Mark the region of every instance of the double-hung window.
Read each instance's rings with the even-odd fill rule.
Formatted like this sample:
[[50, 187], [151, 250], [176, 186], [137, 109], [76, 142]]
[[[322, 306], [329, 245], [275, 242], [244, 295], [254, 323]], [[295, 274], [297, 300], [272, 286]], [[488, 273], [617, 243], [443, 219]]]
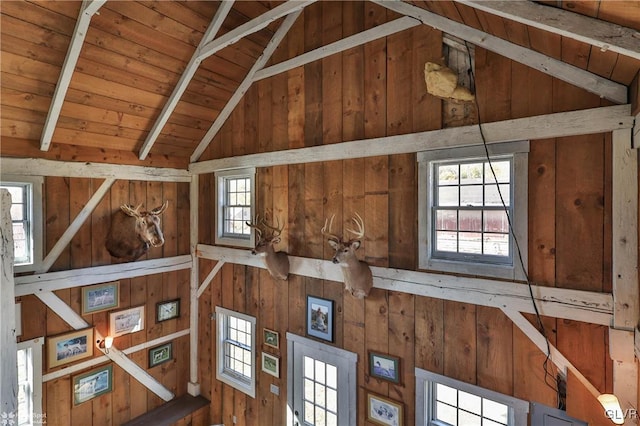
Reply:
[[46, 416], [42, 411], [42, 345], [45, 338], [40, 338], [18, 343], [17, 360], [18, 396], [17, 415], [7, 419], [12, 421], [17, 426], [28, 426], [46, 423]]
[[251, 229], [245, 222], [251, 222], [255, 203], [255, 168], [243, 169], [216, 172], [217, 190], [217, 221], [216, 244], [230, 245], [244, 247], [254, 247], [254, 238]]
[[217, 379], [245, 393], [251, 397], [255, 397], [255, 330], [256, 318], [220, 307], [216, 307], [217, 336], [216, 355], [216, 375]]

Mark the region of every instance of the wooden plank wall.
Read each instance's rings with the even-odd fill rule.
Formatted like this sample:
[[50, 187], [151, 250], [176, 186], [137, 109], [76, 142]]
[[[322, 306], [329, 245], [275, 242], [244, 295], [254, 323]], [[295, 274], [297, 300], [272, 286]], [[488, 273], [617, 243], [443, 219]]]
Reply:
[[[65, 270], [118, 263], [105, 249], [104, 242], [111, 223], [111, 214], [122, 204], [143, 204], [149, 208], [160, 206], [164, 200], [169, 200], [169, 206], [161, 218], [165, 239], [164, 247], [151, 249], [145, 258], [169, 257], [189, 253], [189, 186], [185, 183], [166, 183], [117, 180], [53, 266], [50, 271]], [[72, 377], [81, 371], [48, 381], [43, 386], [43, 412], [49, 425], [118, 425], [146, 412], [164, 402], [115, 364], [113, 391], [74, 407], [72, 396]], [[122, 350], [189, 327], [189, 270], [173, 272], [120, 280], [120, 304], [117, 310], [144, 305], [146, 314], [144, 331], [117, 337], [113, 345]], [[45, 250], [48, 252], [101, 184], [102, 179], [49, 177], [45, 179], [44, 192]], [[130, 357], [176, 395], [185, 394], [189, 375], [189, 336], [183, 336], [173, 341], [173, 360], [148, 370], [148, 350], [132, 353]], [[34, 296], [21, 297], [23, 317], [21, 341], [41, 336], [49, 337], [71, 331], [71, 327]], [[181, 317], [157, 324], [155, 317], [156, 302], [181, 298]], [[82, 288], [55, 291], [56, 295], [68, 303], [76, 312], [81, 313]], [[108, 334], [109, 310], [82, 316], [103, 335]], [[56, 372], [74, 364], [53, 368], [48, 368], [45, 352], [43, 374]], [[200, 413], [193, 415], [193, 424], [208, 424], [205, 415]], [[96, 349], [94, 357], [102, 354]]]
[[[365, 425], [365, 391], [372, 391], [406, 403], [406, 425], [415, 424], [415, 366], [520, 398], [556, 406], [555, 370], [529, 339], [496, 309], [374, 289], [366, 300], [358, 301], [344, 294], [341, 283], [291, 276], [287, 282], [276, 282], [265, 271], [226, 264], [200, 299], [200, 367], [203, 396], [211, 399], [211, 422], [230, 424], [234, 415], [239, 425], [282, 425], [286, 412], [286, 332], [305, 335], [305, 296], [316, 295], [336, 301], [336, 336], [334, 345], [358, 354], [358, 425]], [[425, 61], [441, 62], [440, 32], [421, 26], [315, 62], [260, 82], [250, 90], [202, 158], [206, 159], [439, 129], [454, 121], [493, 121], [607, 105], [602, 100], [579, 89], [484, 50], [476, 49], [477, 94], [480, 112], [474, 106], [445, 103], [426, 94], [422, 72]], [[294, 255], [328, 259], [333, 254], [319, 232], [325, 218], [335, 214], [338, 234], [356, 210], [365, 218], [366, 236], [359, 254], [372, 265], [415, 270], [417, 266], [417, 191], [415, 154], [360, 159], [262, 168], [257, 177], [258, 210], [281, 218], [288, 224], [279, 247]], [[598, 291], [610, 291], [611, 260], [610, 135], [597, 135], [532, 141], [529, 162], [529, 273], [535, 284]], [[215, 328], [208, 317], [218, 305], [255, 315], [259, 337], [264, 326], [280, 332], [281, 349], [267, 348], [258, 337], [258, 349], [280, 356], [282, 376], [278, 379], [258, 371], [258, 394], [254, 400], [217, 381], [214, 374]], [[323, 44], [396, 17], [375, 4], [355, 2], [320, 2], [308, 7], [273, 57], [275, 63], [316, 47], [319, 28], [323, 28]], [[606, 327], [544, 317], [548, 338], [601, 392], [612, 391], [612, 363], [608, 356]], [[567, 390], [567, 413], [595, 424], [606, 422], [594, 399], [572, 379]], [[398, 386], [368, 376], [367, 353], [372, 350], [401, 357], [402, 383]], [[207, 206], [214, 204], [213, 176], [201, 176], [200, 242], [213, 243], [213, 222]], [[527, 42], [558, 58], [570, 51], [569, 41], [531, 29]], [[204, 279], [214, 262], [201, 261], [201, 275]], [[280, 396], [269, 393], [269, 384], [280, 386]], [[516, 35], [520, 29], [515, 23], [509, 32]], [[563, 60], [585, 60], [579, 55]]]

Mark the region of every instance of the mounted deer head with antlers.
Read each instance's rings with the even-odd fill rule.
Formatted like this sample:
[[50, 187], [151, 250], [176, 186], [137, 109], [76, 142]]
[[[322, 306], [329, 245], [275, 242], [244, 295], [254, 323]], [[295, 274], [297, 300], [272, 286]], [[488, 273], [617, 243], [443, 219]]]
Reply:
[[244, 222], [256, 231], [256, 243], [255, 248], [250, 252], [254, 255], [258, 255], [262, 257], [265, 265], [270, 274], [274, 279], [287, 280], [289, 271], [289, 261], [287, 253], [283, 251], [275, 251], [274, 245], [280, 242], [280, 238], [284, 225], [280, 226], [278, 219], [276, 217], [276, 227], [272, 226], [266, 223], [266, 218], [260, 220], [258, 215], [252, 223]]
[[362, 261], [357, 258], [356, 251], [361, 245], [361, 240], [364, 236], [364, 224], [362, 219], [356, 212], [352, 220], [358, 229], [358, 231], [347, 228], [346, 230], [354, 235], [355, 239], [347, 240], [330, 233], [335, 214], [331, 216], [327, 227], [327, 219], [321, 231], [322, 234], [327, 236], [329, 243], [336, 251], [332, 260], [334, 264], [339, 264], [342, 268], [345, 286], [345, 290], [349, 291], [351, 295], [359, 299], [367, 297], [373, 285], [372, 273], [370, 267], [366, 262]]

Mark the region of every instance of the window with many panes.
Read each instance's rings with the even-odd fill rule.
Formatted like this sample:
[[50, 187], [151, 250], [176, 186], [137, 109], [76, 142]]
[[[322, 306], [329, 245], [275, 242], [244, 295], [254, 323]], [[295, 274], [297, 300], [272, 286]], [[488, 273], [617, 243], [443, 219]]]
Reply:
[[245, 223], [252, 220], [254, 202], [255, 198], [254, 169], [244, 169], [216, 172], [217, 186], [217, 224], [216, 243], [246, 247], [254, 246], [252, 229]]
[[527, 154], [528, 142], [513, 143], [489, 145], [489, 158], [483, 146], [423, 152], [419, 154], [420, 242], [420, 266], [426, 269], [494, 276], [502, 278], [524, 278], [522, 264], [526, 265]]
[[42, 345], [45, 338], [40, 338], [18, 343], [17, 360], [18, 396], [17, 397], [17, 413], [13, 424], [20, 426], [28, 426], [46, 423], [46, 415], [42, 411]]
[[216, 307], [216, 318], [218, 330], [217, 345], [217, 357], [216, 378], [253, 397], [255, 396], [255, 318], [220, 307]]

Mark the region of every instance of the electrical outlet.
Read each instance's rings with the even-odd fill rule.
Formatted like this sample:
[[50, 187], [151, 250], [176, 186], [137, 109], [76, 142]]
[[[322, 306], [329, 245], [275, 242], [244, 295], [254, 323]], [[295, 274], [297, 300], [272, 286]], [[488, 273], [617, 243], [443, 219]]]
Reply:
[[234, 415], [232, 419], [233, 423], [233, 424], [237, 424], [237, 419], [235, 415]]
[[271, 393], [272, 393], [278, 396], [279, 394], [279, 387], [276, 385], [271, 383], [270, 388]]

